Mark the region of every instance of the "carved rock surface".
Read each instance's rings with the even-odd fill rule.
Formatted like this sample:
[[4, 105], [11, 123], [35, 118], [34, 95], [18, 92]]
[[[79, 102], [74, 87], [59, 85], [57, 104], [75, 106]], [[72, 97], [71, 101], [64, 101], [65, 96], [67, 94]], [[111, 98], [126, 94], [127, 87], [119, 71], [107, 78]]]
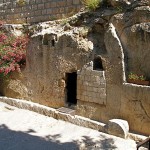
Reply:
[[123, 14], [118, 14], [112, 17], [111, 21], [112, 21], [118, 34], [118, 36], [124, 48], [124, 52], [126, 56], [126, 65], [128, 72], [133, 72], [137, 74], [142, 74], [148, 78], [149, 80], [150, 76], [149, 72], [150, 70], [149, 55], [150, 41], [149, 43], [150, 35], [150, 6], [140, 6], [135, 8], [130, 12], [126, 12]]

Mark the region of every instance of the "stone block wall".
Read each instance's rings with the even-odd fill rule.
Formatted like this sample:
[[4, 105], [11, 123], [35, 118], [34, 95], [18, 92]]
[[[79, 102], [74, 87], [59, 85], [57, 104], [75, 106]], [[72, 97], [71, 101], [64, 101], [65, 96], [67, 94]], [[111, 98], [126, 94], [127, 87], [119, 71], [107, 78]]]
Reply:
[[[81, 5], [80, 0], [0, 0], [0, 20], [3, 20], [7, 22], [8, 23], [34, 23], [52, 20], [63, 18], [72, 15], [78, 11], [79, 9], [80, 11]], [[20, 2], [24, 1], [23, 2], [23, 3]]]
[[149, 135], [150, 133], [150, 128], [149, 130], [150, 124], [150, 88], [149, 86], [135, 85], [137, 84], [124, 83], [123, 85], [121, 99], [121, 114], [124, 118], [125, 120], [126, 118], [131, 126], [130, 127], [131, 130], [135, 130], [136, 129], [139, 133], [142, 132], [142, 134]]
[[106, 86], [105, 73], [104, 71], [100, 71], [88, 69], [84, 69], [78, 72], [77, 81], [77, 99], [81, 101], [91, 102], [93, 103], [102, 104], [106, 104]]

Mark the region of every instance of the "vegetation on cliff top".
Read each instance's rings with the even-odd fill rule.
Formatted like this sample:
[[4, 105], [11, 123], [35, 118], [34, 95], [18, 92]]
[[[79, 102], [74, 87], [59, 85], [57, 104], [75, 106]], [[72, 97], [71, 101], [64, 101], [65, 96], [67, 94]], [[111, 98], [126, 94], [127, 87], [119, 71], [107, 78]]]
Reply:
[[85, 7], [89, 10], [96, 10], [99, 6], [102, 1], [103, 0], [81, 0], [81, 1]]

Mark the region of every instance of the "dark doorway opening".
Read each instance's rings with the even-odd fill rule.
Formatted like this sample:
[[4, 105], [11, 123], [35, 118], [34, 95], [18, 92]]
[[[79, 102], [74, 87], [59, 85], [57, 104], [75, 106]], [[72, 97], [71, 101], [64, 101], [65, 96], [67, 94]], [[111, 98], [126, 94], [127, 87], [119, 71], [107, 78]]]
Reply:
[[77, 97], [76, 99], [77, 91], [77, 73], [75, 72], [71, 73], [67, 73], [66, 76], [66, 91], [67, 101], [66, 101], [69, 106], [73, 104], [73, 105], [77, 104]]
[[94, 58], [93, 65], [93, 70], [103, 70], [103, 68], [101, 56], [98, 56]]

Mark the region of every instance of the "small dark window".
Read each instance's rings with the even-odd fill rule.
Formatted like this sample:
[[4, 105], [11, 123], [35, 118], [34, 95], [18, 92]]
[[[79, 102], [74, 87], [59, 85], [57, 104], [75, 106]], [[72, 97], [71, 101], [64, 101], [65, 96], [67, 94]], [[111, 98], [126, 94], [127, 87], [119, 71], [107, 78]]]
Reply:
[[55, 44], [55, 40], [53, 40], [55, 39], [51, 40], [51, 43], [54, 48]]
[[96, 56], [98, 57], [95, 57], [93, 64], [93, 70], [103, 70], [103, 68], [101, 56]]
[[43, 45], [48, 45], [48, 36], [46, 35], [44, 35], [43, 41]]

